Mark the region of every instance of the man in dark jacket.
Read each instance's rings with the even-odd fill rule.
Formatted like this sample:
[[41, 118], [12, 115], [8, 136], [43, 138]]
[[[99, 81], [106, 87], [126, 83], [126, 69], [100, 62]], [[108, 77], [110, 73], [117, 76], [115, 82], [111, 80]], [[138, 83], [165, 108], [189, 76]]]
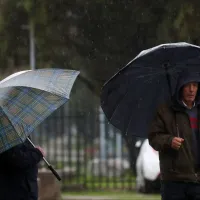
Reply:
[[37, 165], [43, 157], [43, 151], [40, 147], [34, 148], [26, 139], [25, 143], [21, 144], [10, 149], [1, 154], [0, 155], [0, 200], [38, 200], [38, 188], [37, 181], [38, 169]]
[[157, 113], [151, 127], [148, 137], [149, 143], [155, 150], [159, 151], [160, 166], [161, 174], [161, 194], [163, 200], [185, 200], [191, 199], [200, 200], [200, 130], [200, 115], [199, 94], [198, 89], [200, 80], [198, 75], [187, 72], [183, 72], [179, 77], [176, 89], [176, 93], [172, 101], [168, 104], [162, 105], [158, 108]]

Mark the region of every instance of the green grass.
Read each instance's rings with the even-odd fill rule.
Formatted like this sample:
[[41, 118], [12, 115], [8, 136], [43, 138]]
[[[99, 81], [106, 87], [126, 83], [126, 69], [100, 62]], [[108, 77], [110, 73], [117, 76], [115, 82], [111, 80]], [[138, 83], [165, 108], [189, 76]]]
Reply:
[[116, 191], [114, 192], [75, 192], [65, 193], [62, 195], [77, 196], [90, 196], [113, 197], [113, 199], [118, 200], [159, 200], [161, 199], [160, 195], [150, 195], [138, 194], [134, 192]]
[[94, 183], [87, 182], [86, 188], [87, 187], [89, 189], [98, 188], [110, 190], [109, 189], [113, 190], [112, 189], [112, 188], [119, 189], [135, 188], [135, 183], [133, 182], [134, 183], [128, 182], [116, 182], [114, 183], [110, 182], [112, 183], [108, 182], [110, 183], [104, 182], [103, 181], [99, 183], [96, 182]]
[[124, 176], [123, 179], [119, 177], [94, 177], [90, 176], [84, 177], [85, 176], [80, 176], [76, 178], [74, 178], [71, 180], [64, 180], [63, 183], [63, 187], [70, 185], [84, 185], [88, 190], [101, 189], [106, 189], [108, 190], [113, 189], [131, 189], [135, 188], [135, 177], [133, 176]]

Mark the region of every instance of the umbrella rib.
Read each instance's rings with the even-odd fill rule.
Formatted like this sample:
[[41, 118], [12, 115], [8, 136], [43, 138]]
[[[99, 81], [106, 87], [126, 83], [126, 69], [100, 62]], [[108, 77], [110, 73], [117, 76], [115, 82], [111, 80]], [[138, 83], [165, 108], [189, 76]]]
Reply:
[[128, 93], [129, 89], [129, 86], [125, 94], [119, 101], [112, 114], [110, 118], [111, 121], [112, 119], [113, 115], [114, 117], [115, 112], [119, 106], [121, 101], [125, 98]]
[[128, 134], [128, 130], [131, 122], [132, 116], [133, 118], [133, 113], [134, 113], [132, 108], [131, 116], [130, 116], [128, 125], [125, 131], [126, 134]]

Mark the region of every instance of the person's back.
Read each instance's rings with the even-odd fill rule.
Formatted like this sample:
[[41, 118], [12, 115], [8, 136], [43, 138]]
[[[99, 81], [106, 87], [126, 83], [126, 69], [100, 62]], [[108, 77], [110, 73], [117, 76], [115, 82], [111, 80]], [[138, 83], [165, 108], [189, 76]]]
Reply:
[[0, 200], [37, 200], [38, 196], [38, 190], [37, 181], [38, 169], [37, 165], [43, 156], [41, 152], [36, 148], [32, 147], [32, 146], [28, 141], [15, 147], [1, 154], [0, 155]]

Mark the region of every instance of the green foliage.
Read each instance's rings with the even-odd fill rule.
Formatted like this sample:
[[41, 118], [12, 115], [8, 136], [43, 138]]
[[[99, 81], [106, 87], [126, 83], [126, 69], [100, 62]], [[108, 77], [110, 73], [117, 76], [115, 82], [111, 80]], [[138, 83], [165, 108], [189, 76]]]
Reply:
[[35, 24], [37, 68], [45, 67], [58, 66], [81, 70], [81, 75], [94, 90], [99, 93], [103, 83], [122, 67], [126, 64], [142, 50], [156, 45], [161, 43], [183, 41], [194, 42], [198, 44], [199, 40], [199, 6], [199, 1], [188, 1], [174, 0], [166, 1], [162, 0], [154, 1], [136, 0], [132, 1], [96, 0], [91, 1], [81, 0], [70, 0], [66, 1], [62, 0], [17, 0], [0, 1], [0, 34], [1, 38], [0, 43], [0, 56], [1, 68], [11, 67], [15, 68], [29, 63], [29, 35], [28, 26], [31, 22]]

